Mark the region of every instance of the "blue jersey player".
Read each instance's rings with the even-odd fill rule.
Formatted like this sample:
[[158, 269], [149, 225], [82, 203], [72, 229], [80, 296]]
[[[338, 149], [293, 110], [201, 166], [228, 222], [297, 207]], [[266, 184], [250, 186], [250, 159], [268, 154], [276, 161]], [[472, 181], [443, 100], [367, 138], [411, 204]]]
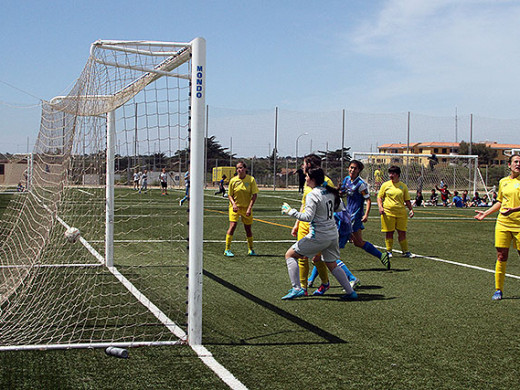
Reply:
[[[346, 197], [347, 210], [349, 211], [352, 225], [352, 231], [350, 238], [356, 247], [361, 248], [370, 254], [380, 259], [381, 263], [388, 269], [390, 269], [390, 260], [387, 253], [383, 253], [376, 248], [369, 242], [362, 239], [362, 231], [364, 227], [363, 223], [367, 221], [371, 206], [371, 201], [368, 187], [365, 181], [359, 176], [364, 167], [363, 163], [357, 160], [352, 160], [349, 165], [348, 171], [349, 175], [345, 177], [340, 188], [340, 193]], [[366, 211], [365, 208], [365, 201], [366, 203]]]

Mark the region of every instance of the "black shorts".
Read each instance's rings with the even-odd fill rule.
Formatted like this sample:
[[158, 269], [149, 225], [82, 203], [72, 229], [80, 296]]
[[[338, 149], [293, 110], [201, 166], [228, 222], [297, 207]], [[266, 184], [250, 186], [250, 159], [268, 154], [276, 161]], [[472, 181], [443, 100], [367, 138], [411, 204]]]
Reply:
[[162, 182], [161, 180], [161, 188], [167, 188], [167, 182]]

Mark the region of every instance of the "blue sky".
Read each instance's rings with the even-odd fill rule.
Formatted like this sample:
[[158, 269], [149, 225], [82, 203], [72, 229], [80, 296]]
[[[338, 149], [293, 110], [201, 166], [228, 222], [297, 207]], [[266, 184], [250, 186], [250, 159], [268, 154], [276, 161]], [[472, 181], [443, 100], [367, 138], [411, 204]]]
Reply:
[[[25, 152], [28, 137], [32, 146], [36, 138], [39, 122], [38, 99], [49, 99], [67, 92], [81, 72], [88, 56], [90, 44], [98, 39], [188, 41], [200, 35], [207, 40], [207, 104], [214, 107], [271, 110], [277, 105], [281, 110], [310, 111], [346, 110], [366, 113], [404, 113], [408, 111], [433, 116], [453, 117], [456, 108], [460, 115], [474, 114], [489, 118], [518, 119], [520, 75], [520, 2], [503, 0], [375, 0], [309, 1], [305, 0], [243, 1], [97, 1], [69, 1], [4, 0], [0, 17], [0, 135], [0, 151]], [[514, 142], [519, 129], [512, 126], [499, 142]], [[389, 141], [381, 138], [366, 142]]]

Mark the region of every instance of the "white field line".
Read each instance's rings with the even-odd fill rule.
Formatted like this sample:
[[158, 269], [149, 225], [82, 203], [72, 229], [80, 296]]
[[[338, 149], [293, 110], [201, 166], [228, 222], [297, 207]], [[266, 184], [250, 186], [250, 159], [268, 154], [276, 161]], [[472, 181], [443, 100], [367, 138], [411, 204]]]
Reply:
[[[160, 243], [181, 242], [187, 242], [187, 239], [151, 239], [149, 240], [114, 240], [114, 243]], [[292, 243], [296, 242], [296, 238], [291, 240], [255, 240], [254, 243]], [[221, 240], [203, 240], [203, 243], [225, 243], [225, 241]], [[246, 240], [233, 240], [234, 243], [246, 243]], [[90, 242], [96, 243], [100, 243], [105, 241], [99, 240], [93, 240]]]
[[102, 264], [96, 263], [86, 263], [84, 264], [45, 264], [23, 265], [2, 265], [1, 264], [0, 269], [9, 268], [72, 268], [76, 267], [80, 268], [91, 267], [98, 267], [102, 266]]
[[[187, 341], [187, 334], [170, 319], [154, 304], [114, 267], [107, 267], [110, 271], [134, 296], [142, 304], [178, 338], [182, 341]], [[225, 367], [221, 365], [205, 347], [201, 345], [200, 346], [190, 345], [193, 350], [204, 363], [209, 368], [225, 383], [233, 390], [238, 390], [247, 389], [247, 387], [234, 377]], [[85, 240], [80, 235], [80, 240], [93, 255], [104, 264], [104, 258]], [[57, 217], [58, 221], [67, 229], [69, 225], [59, 217]], [[44, 207], [50, 212], [49, 208], [41, 202]]]
[[248, 388], [237, 379], [223, 366], [214, 358], [210, 351], [209, 351], [202, 345], [196, 346], [191, 346], [194, 351], [203, 362], [208, 367], [215, 372], [220, 379], [228, 385], [231, 389], [236, 390], [241, 390]]
[[187, 337], [186, 333], [180, 328], [170, 319], [154, 304], [143, 294], [125, 277], [114, 267], [107, 267], [110, 271], [127, 289], [138, 301], [142, 304], [164, 325], [177, 337], [181, 340], [186, 341]]
[[80, 192], [84, 193], [90, 196], [94, 196], [95, 195], [91, 193], [84, 190], [78, 188], [77, 190]]
[[[448, 260], [438, 258], [434, 257], [417, 254], [411, 254], [416, 258], [422, 258], [431, 260], [443, 263], [454, 265], [466, 268], [473, 269], [494, 274], [495, 270], [472, 265], [464, 263]], [[506, 274], [506, 276], [512, 278], [520, 280], [520, 276], [511, 274]], [[387, 251], [385, 247], [374, 245], [379, 249]], [[402, 251], [394, 250], [396, 252], [402, 253]]]

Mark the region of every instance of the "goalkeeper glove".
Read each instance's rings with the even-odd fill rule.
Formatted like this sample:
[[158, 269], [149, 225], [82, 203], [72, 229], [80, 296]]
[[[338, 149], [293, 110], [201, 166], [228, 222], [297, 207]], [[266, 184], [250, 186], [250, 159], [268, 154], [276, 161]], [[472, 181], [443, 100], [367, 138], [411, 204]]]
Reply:
[[284, 202], [281, 207], [281, 210], [282, 214], [288, 214], [291, 209], [290, 205], [285, 202]]

